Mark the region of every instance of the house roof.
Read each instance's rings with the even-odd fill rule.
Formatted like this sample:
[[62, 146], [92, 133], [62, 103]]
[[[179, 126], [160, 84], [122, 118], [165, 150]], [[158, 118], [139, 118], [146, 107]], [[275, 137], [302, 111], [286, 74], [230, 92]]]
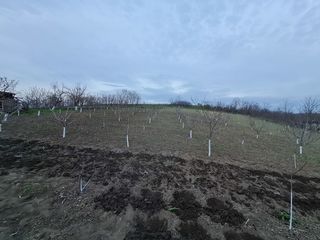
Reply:
[[15, 97], [15, 93], [8, 92], [0, 91], [0, 99], [13, 99]]

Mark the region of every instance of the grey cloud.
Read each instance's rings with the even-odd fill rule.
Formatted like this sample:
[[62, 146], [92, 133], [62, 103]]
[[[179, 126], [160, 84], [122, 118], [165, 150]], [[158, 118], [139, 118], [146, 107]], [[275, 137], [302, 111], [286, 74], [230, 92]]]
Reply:
[[87, 85], [93, 93], [101, 91], [114, 91], [120, 88], [127, 88], [141, 92], [146, 101], [167, 101], [178, 94], [187, 98], [204, 96], [208, 99], [226, 99], [236, 96], [259, 100], [268, 99], [273, 102], [277, 99], [297, 97], [301, 98], [308, 95], [320, 95], [320, 89], [313, 86], [320, 82], [320, 10], [320, 5], [315, 1], [282, 0], [261, 2], [245, 0], [241, 1], [195, 1], [154, 1], [142, 0], [136, 1], [118, 0], [81, 2], [75, 1], [30, 1], [3, 1], [0, 5], [0, 53], [0, 68], [1, 74], [20, 80], [20, 89], [34, 85], [49, 86], [51, 82], [59, 81], [68, 84], [80, 82]]

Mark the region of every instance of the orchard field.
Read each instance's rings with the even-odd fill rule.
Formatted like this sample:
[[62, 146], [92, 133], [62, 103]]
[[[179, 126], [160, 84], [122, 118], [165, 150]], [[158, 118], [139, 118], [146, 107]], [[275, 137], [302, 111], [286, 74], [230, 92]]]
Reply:
[[[32, 110], [12, 115], [1, 125], [0, 140], [0, 222], [0, 239], [222, 239], [320, 239], [320, 141], [314, 142], [304, 147], [303, 154], [299, 154], [296, 140], [285, 127], [279, 124], [238, 114], [216, 113], [206, 118], [199, 109], [139, 105], [128, 107], [96, 107], [73, 110], [55, 110], [55, 117], [50, 110]], [[293, 231], [288, 230], [291, 173], [293, 178]], [[67, 116], [65, 124], [60, 124], [57, 120]], [[296, 163], [292, 160], [296, 152]], [[65, 127], [65, 137], [63, 138], [63, 127]]]

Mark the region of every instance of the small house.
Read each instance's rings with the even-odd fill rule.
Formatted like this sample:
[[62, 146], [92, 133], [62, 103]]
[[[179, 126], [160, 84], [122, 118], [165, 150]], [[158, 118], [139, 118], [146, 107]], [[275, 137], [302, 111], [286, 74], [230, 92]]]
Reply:
[[0, 112], [5, 112], [9, 113], [15, 111], [17, 107], [17, 101], [14, 93], [8, 92], [0, 91]]

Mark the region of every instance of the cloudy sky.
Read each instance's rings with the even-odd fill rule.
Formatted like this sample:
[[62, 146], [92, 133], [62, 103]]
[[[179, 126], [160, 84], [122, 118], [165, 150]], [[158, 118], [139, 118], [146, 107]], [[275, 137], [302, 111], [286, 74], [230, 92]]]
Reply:
[[92, 93], [115, 91], [124, 88], [135, 90], [140, 93], [145, 101], [154, 102], [165, 102], [178, 95], [186, 99], [193, 98], [211, 100], [241, 97], [258, 101], [274, 102], [284, 99], [298, 99], [307, 96], [320, 96], [320, 1], [316, 0], [250, 0], [200, 0], [154, 0], [72, 1], [0, 0], [0, 75], [19, 80], [19, 91], [33, 86], [49, 87], [52, 82], [59, 82], [69, 86], [79, 83], [86, 85]]

